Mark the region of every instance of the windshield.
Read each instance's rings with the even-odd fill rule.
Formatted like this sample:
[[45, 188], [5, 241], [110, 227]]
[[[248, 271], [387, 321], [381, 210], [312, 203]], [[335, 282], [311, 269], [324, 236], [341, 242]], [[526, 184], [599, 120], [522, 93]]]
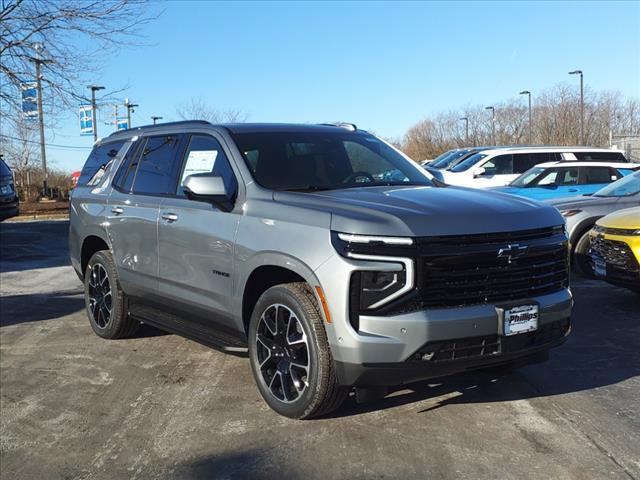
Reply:
[[429, 162], [431, 166], [434, 166], [440, 162], [456, 152], [456, 150], [448, 150], [438, 156], [430, 162]]
[[634, 195], [640, 193], [640, 172], [636, 172], [610, 184], [597, 191], [593, 196], [602, 197], [624, 197]]
[[9, 168], [6, 163], [2, 160], [0, 160], [0, 177], [3, 176], [11, 176], [12, 174], [11, 170]]
[[521, 187], [527, 186], [546, 169], [542, 167], [533, 167], [519, 176], [515, 180], [511, 182], [510, 186]]
[[468, 170], [470, 168], [487, 156], [487, 154], [481, 153], [477, 153], [472, 155], [465, 160], [449, 168], [453, 172], [460, 172]]
[[257, 132], [233, 134], [234, 140], [254, 178], [259, 185], [274, 190], [291, 190], [306, 191], [386, 185], [433, 185], [422, 168], [414, 165], [393, 148], [372, 135], [350, 132], [339, 133], [331, 132]]
[[435, 161], [429, 166], [442, 169], [446, 168], [451, 165], [459, 159], [469, 153], [470, 149], [464, 149], [460, 150], [457, 150], [451, 153], [439, 161], [435, 162]]

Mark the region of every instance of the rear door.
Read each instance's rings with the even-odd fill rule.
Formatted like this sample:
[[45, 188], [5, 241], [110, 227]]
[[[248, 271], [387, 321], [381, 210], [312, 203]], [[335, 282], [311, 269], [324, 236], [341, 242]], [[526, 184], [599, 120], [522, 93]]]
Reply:
[[159, 288], [161, 295], [179, 311], [188, 313], [185, 319], [194, 322], [203, 322], [207, 328], [224, 326], [233, 328], [230, 300], [232, 296], [234, 240], [240, 216], [239, 209], [228, 212], [208, 202], [189, 200], [182, 191], [182, 183], [190, 174], [203, 173], [213, 173], [222, 176], [231, 205], [237, 195], [239, 183], [223, 146], [223, 140], [213, 133], [189, 135], [177, 183], [171, 196], [165, 197], [161, 205], [158, 232], [159, 256]]
[[183, 135], [160, 135], [156, 136], [143, 137], [128, 160], [123, 163], [114, 180], [114, 188], [109, 198], [107, 212], [107, 230], [111, 242], [123, 289], [128, 295], [141, 297], [158, 292], [158, 254], [157, 233], [160, 204], [165, 195], [171, 194], [174, 190], [179, 168], [178, 161], [179, 153], [183, 140]]
[[602, 166], [604, 167], [585, 167], [581, 169], [580, 190], [580, 194], [592, 194], [608, 184], [622, 177], [622, 175], [616, 170], [612, 168]]

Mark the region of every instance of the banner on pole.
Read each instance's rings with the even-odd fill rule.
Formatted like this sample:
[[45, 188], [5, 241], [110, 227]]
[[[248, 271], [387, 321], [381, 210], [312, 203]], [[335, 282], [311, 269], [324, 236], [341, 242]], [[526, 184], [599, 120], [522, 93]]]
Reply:
[[129, 128], [128, 118], [127, 117], [123, 117], [121, 118], [117, 118], [117, 121], [116, 130], [125, 130]]
[[81, 105], [79, 108], [80, 135], [93, 135], [94, 130], [93, 113], [91, 105]]
[[23, 82], [20, 86], [21, 92], [22, 108], [23, 116], [28, 119], [34, 119], [34, 120], [38, 118], [37, 98], [37, 82]]

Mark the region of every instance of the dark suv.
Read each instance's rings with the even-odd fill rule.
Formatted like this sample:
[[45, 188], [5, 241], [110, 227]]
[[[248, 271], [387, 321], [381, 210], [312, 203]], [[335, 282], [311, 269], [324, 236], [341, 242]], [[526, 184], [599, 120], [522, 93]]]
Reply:
[[14, 186], [14, 179], [12, 171], [4, 161], [0, 159], [0, 219], [5, 219], [12, 216], [17, 216], [19, 213], [19, 199]]
[[72, 264], [84, 282], [87, 312], [92, 329], [103, 338], [127, 337], [142, 321], [230, 352], [248, 352], [256, 383], [266, 402], [279, 413], [293, 418], [310, 418], [339, 407], [351, 387], [365, 390], [504, 363], [540, 361], [569, 334], [572, 299], [568, 286], [567, 239], [562, 218], [555, 208], [513, 196], [444, 185], [388, 143], [354, 126], [253, 124], [217, 125], [196, 121], [159, 125], [118, 132], [95, 145], [72, 196], [70, 218], [70, 248]]

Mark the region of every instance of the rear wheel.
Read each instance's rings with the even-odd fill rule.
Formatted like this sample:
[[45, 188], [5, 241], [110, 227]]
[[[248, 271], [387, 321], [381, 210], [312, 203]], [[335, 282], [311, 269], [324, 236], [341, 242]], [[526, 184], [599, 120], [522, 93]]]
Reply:
[[125, 295], [120, 286], [119, 279], [113, 257], [109, 251], [98, 251], [90, 258], [85, 272], [84, 285], [86, 310], [93, 331], [100, 337], [109, 339], [124, 338], [133, 335], [140, 325], [138, 321], [132, 319], [127, 312]]
[[338, 408], [346, 398], [347, 389], [338, 384], [322, 318], [315, 297], [307, 285], [303, 283], [282, 284], [271, 288], [260, 297], [254, 309], [249, 326], [249, 349], [252, 371], [261, 394], [270, 407], [280, 414], [291, 418], [304, 419], [322, 415]]

